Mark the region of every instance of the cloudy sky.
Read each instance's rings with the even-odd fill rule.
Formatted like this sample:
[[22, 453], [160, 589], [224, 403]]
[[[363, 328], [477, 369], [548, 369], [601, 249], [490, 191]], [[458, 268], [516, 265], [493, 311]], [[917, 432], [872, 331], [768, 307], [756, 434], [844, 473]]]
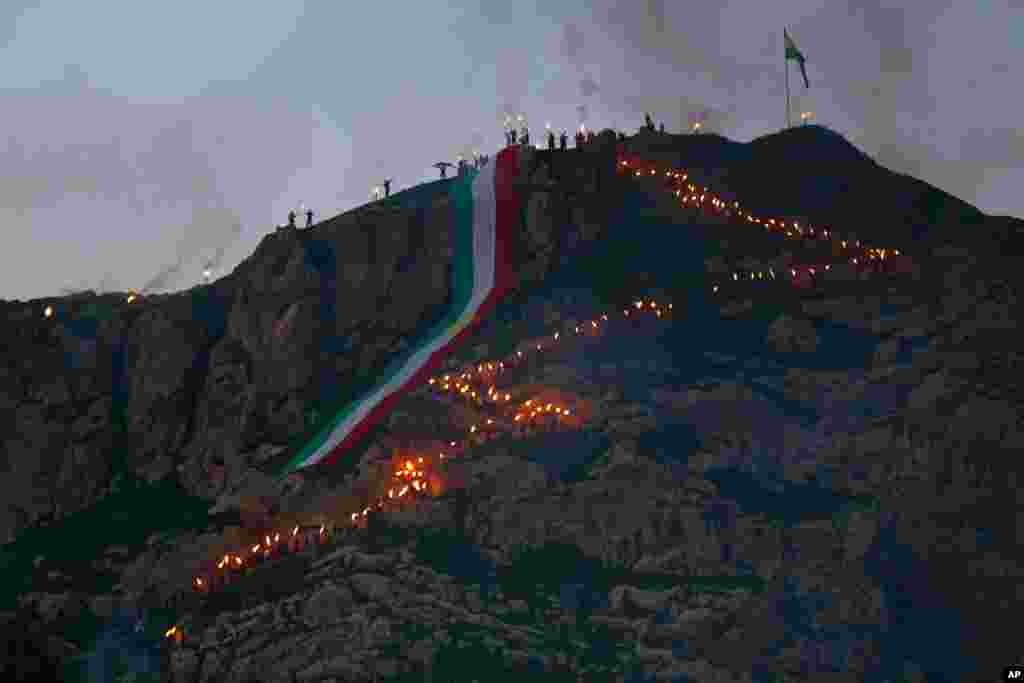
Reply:
[[714, 3], [655, 0], [545, 0], [450, 2], [251, 1], [6, 0], [0, 4], [0, 109], [7, 139], [0, 156], [0, 208], [5, 246], [0, 251], [0, 298], [34, 298], [76, 289], [184, 288], [198, 282], [204, 264], [216, 263], [220, 275], [235, 266], [293, 207], [303, 203], [325, 217], [365, 202], [374, 184], [393, 176], [395, 191], [436, 176], [430, 165], [474, 148], [492, 154], [501, 144], [504, 113], [523, 113], [537, 134], [548, 121], [555, 126], [636, 129], [645, 110], [676, 131], [696, 118], [742, 142], [779, 129], [784, 123], [783, 23], [806, 56], [811, 88], [805, 92], [795, 68], [790, 74], [797, 110], [807, 109], [888, 167], [915, 175], [990, 212], [1024, 216], [1024, 136], [1019, 128], [1024, 0], [898, 2], [885, 0], [724, 0]]

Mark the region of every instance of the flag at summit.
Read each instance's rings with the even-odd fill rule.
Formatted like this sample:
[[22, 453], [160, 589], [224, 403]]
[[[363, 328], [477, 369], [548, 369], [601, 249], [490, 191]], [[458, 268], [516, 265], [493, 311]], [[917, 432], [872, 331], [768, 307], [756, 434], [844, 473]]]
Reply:
[[805, 65], [806, 60], [804, 56], [797, 47], [789, 35], [787, 30], [784, 28], [785, 60], [794, 60], [798, 62], [805, 84], [805, 88], [809, 88], [809, 83], [806, 72]]

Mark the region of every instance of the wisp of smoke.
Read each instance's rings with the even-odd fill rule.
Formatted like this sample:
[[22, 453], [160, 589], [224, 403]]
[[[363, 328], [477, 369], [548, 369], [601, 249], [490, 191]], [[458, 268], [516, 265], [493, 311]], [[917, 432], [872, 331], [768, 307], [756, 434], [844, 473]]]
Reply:
[[585, 104], [581, 104], [576, 107], [578, 118], [578, 123], [581, 125], [585, 124], [587, 120], [588, 112], [587, 106]]
[[563, 51], [565, 55], [571, 62], [575, 63], [579, 58], [584, 47], [584, 35], [581, 29], [574, 24], [568, 23], [563, 25]]
[[208, 206], [194, 209], [192, 218], [177, 246], [175, 260], [157, 273], [142, 289], [143, 294], [167, 290], [179, 282], [184, 272], [185, 267], [208, 251], [214, 252], [204, 262], [205, 268], [212, 270], [220, 266], [225, 252], [240, 237], [242, 229], [239, 217], [232, 210], [219, 206]]

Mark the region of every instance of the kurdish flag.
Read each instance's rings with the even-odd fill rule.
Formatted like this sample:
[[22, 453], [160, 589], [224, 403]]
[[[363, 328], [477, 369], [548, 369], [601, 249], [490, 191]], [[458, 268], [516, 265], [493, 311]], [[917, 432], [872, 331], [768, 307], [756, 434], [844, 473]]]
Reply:
[[786, 29], [784, 29], [785, 60], [794, 60], [798, 62], [805, 84], [805, 88], [809, 88], [809, 84], [806, 72], [805, 65], [806, 60], [804, 56], [796, 46]]
[[512, 184], [519, 167], [519, 146], [508, 146], [479, 171], [472, 170], [452, 181], [451, 195], [455, 207], [456, 239], [452, 307], [446, 316], [385, 369], [372, 389], [365, 395], [342, 408], [327, 424], [288, 464], [283, 474], [318, 463], [329, 464], [337, 460], [354, 443], [387, 415], [401, 394], [425, 381], [440, 368], [444, 359], [467, 333], [486, 315], [514, 284], [515, 275], [511, 262], [512, 238], [520, 220], [521, 199]]

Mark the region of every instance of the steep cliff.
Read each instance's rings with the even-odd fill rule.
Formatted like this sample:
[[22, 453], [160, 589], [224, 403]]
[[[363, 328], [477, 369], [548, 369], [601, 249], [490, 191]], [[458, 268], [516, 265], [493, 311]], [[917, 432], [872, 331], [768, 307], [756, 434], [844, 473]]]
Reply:
[[[453, 254], [453, 209], [445, 181], [420, 186], [322, 222], [310, 229], [267, 234], [253, 254], [227, 276], [211, 284], [168, 295], [143, 296], [83, 294], [65, 298], [3, 303], [4, 337], [0, 399], [5, 477], [0, 527], [5, 542], [39, 520], [53, 521], [90, 504], [109, 489], [114, 472], [133, 472], [152, 481], [176, 472], [190, 492], [214, 497], [249, 466], [259, 466], [317, 427], [331, 405], [352, 395], [421, 327], [445, 313]], [[596, 190], [614, 183], [614, 141], [607, 136], [585, 153], [573, 153], [553, 166], [549, 154], [524, 154], [520, 180], [525, 194], [524, 230], [518, 233], [514, 256], [522, 285], [540, 279], [573, 245], [597, 238], [612, 195]]]

